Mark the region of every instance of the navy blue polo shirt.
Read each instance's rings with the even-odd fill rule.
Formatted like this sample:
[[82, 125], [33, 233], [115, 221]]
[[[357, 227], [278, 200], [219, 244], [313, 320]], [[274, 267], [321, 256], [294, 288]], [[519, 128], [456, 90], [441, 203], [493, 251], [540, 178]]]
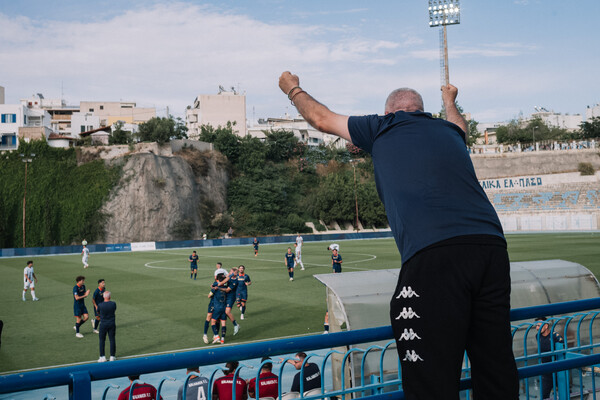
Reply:
[[494, 235], [504, 238], [501, 224], [493, 207], [478, 182], [473, 165], [465, 145], [464, 133], [458, 126], [445, 120], [434, 118], [429, 113], [399, 111], [385, 116], [372, 115], [348, 118], [348, 127], [353, 144], [372, 155], [377, 190], [385, 207], [391, 229], [404, 264], [419, 250], [446, 239], [466, 235]]

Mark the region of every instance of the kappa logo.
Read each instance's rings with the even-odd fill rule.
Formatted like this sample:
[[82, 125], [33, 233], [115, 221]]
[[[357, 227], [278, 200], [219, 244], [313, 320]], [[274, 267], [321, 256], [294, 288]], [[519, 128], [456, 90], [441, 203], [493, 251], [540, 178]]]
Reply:
[[415, 362], [420, 361], [425, 361], [414, 351], [416, 350], [407, 350], [406, 352], [405, 359], [404, 357], [403, 361]]
[[404, 286], [397, 297], [395, 299], [404, 298], [421, 297], [410, 287], [412, 286], [405, 287], [407, 286]]
[[414, 332], [415, 331], [411, 328], [407, 329], [404, 329], [404, 332], [400, 336], [398, 339], [398, 341], [407, 340], [422, 339]]
[[403, 307], [403, 309], [401, 313], [396, 318], [396, 320], [403, 319], [409, 319], [416, 318], [420, 318], [420, 316], [413, 311], [411, 307], [405, 308], [407, 307]]

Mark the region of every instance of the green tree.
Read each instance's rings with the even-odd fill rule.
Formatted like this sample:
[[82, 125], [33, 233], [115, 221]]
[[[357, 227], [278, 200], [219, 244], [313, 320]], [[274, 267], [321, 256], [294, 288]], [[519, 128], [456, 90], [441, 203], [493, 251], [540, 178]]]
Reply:
[[237, 166], [240, 171], [245, 172], [251, 172], [262, 168], [266, 162], [268, 149], [264, 142], [257, 138], [248, 135], [239, 141], [239, 156]]
[[160, 144], [166, 143], [173, 139], [182, 139], [187, 138], [187, 128], [181, 119], [181, 118], [174, 119], [170, 115], [168, 118], [164, 117], [156, 117], [152, 118], [146, 122], [139, 125], [139, 129], [137, 135], [141, 142], [156, 142]]
[[600, 137], [600, 117], [593, 117], [589, 120], [581, 123], [579, 132], [580, 138], [585, 139], [592, 139]]
[[217, 150], [226, 156], [233, 165], [237, 164], [240, 153], [240, 139], [233, 131], [235, 124], [228, 121], [225, 127], [219, 126], [215, 128], [210, 125], [202, 125], [199, 137], [199, 140], [215, 144], [216, 151]]
[[122, 129], [125, 124], [121, 121], [117, 121], [114, 125], [114, 129], [109, 137], [109, 145], [120, 145], [129, 144], [133, 142], [133, 137], [131, 132]]
[[287, 160], [294, 156], [298, 143], [298, 139], [294, 136], [293, 132], [282, 129], [274, 130], [264, 131], [266, 138], [266, 144], [268, 149], [267, 154], [268, 159], [275, 162], [279, 162]]

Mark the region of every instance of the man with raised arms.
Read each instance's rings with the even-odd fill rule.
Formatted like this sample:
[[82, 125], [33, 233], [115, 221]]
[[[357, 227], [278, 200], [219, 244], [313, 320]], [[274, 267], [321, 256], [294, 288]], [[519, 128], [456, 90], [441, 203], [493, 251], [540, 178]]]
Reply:
[[[279, 80], [279, 86], [306, 121], [320, 131], [337, 135], [372, 155], [377, 191], [385, 207], [390, 226], [403, 261], [396, 290], [390, 304], [390, 316], [401, 364], [403, 389], [407, 399], [458, 399], [462, 362], [465, 350], [471, 362], [474, 398], [513, 400], [519, 399], [518, 375], [512, 349], [510, 317], [510, 266], [502, 227], [494, 209], [479, 183], [466, 146], [468, 125], [456, 106], [457, 88], [449, 84], [441, 88], [447, 120], [438, 119], [425, 112], [421, 95], [413, 89], [403, 88], [392, 91], [385, 102], [384, 115], [348, 116], [334, 113], [303, 90], [296, 75], [284, 71]], [[406, 328], [422, 339], [399, 340]], [[412, 296], [403, 296], [403, 287], [411, 287]]]

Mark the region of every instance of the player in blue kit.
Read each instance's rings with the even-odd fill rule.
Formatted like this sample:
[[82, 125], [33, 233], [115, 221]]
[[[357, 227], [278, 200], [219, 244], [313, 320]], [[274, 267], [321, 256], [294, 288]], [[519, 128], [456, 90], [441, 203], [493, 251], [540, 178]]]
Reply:
[[254, 237], [253, 244], [254, 249], [255, 257], [258, 255], [259, 245], [260, 242], [259, 241], [256, 237]]
[[204, 343], [208, 344], [209, 343], [207, 333], [211, 322], [214, 309], [214, 300], [212, 287], [211, 286], [211, 291], [208, 296], [210, 299], [208, 307], [206, 319], [204, 325], [204, 330], [203, 339]]
[[92, 322], [93, 332], [95, 333], [99, 333], [98, 329], [100, 322], [100, 315], [98, 311], [98, 305], [105, 301], [103, 296], [106, 290], [105, 285], [105, 279], [98, 279], [98, 288], [94, 292], [92, 298], [92, 303], [94, 307], [95, 318]]
[[295, 255], [292, 251], [291, 247], [288, 247], [287, 252], [284, 257], [284, 263], [286, 266], [288, 270], [289, 278], [290, 281], [293, 281], [295, 260]]
[[236, 295], [238, 284], [237, 276], [238, 268], [233, 266], [230, 270], [228, 278], [228, 285], [231, 290], [227, 295], [226, 312], [227, 317], [232, 321], [234, 328], [234, 336], [239, 332], [240, 326], [236, 321], [232, 314], [231, 310], [233, 306], [236, 302]]
[[76, 279], [77, 284], [73, 287], [74, 307], [74, 315], [76, 319], [76, 324], [74, 327], [76, 334], [75, 336], [78, 338], [83, 338], [83, 334], [79, 332], [81, 326], [88, 320], [89, 316], [87, 309], [84, 302], [85, 297], [86, 297], [90, 294], [90, 290], [86, 290], [85, 283], [85, 276], [78, 276]]
[[236, 302], [241, 312], [240, 320], [244, 320], [244, 316], [246, 308], [246, 304], [248, 297], [247, 287], [252, 284], [249, 275], [245, 274], [245, 266], [241, 264], [238, 268], [237, 284], [236, 297]]
[[[214, 335], [212, 343], [224, 343], [226, 332], [226, 323], [227, 317], [226, 313], [227, 295], [231, 290], [226, 283], [219, 287], [219, 283], [225, 280], [225, 274], [218, 274], [217, 279], [212, 286], [211, 292], [213, 299], [213, 303], [214, 307], [211, 320], [211, 324]], [[221, 336], [219, 336], [219, 332], [217, 324], [217, 321], [220, 321], [221, 329]]]
[[337, 249], [333, 249], [331, 259], [332, 257], [332, 265], [333, 273], [340, 273], [342, 272], [341, 268], [342, 262], [342, 258]]
[[190, 255], [188, 260], [190, 263], [190, 271], [191, 269], [190, 279], [192, 279], [196, 280], [197, 274], [197, 264], [199, 257], [196, 252], [197, 251], [193, 251], [192, 255]]

